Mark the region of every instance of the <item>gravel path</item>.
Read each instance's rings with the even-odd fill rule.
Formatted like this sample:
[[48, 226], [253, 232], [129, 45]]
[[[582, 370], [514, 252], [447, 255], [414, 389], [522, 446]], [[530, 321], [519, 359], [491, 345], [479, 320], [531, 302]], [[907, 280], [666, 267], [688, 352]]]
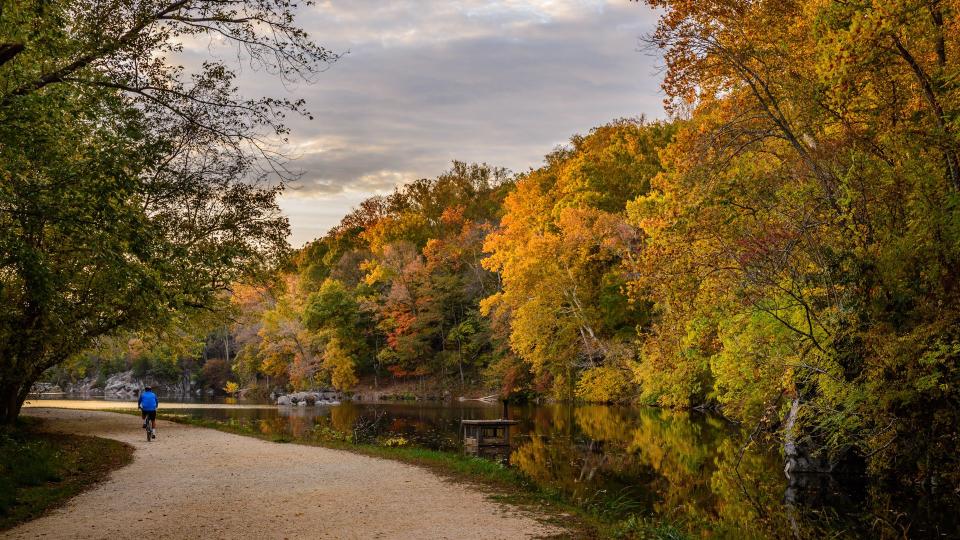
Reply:
[[78, 496], [53, 513], [2, 534], [11, 538], [321, 538], [484, 538], [526, 538], [559, 533], [518, 511], [490, 501], [481, 491], [444, 480], [426, 470], [396, 462], [357, 455], [348, 452], [293, 444], [280, 444], [160, 420], [157, 440], [147, 443], [137, 417], [105, 412], [33, 408], [24, 413], [45, 419], [48, 429], [115, 439], [137, 447], [133, 463], [113, 473], [108, 480]]

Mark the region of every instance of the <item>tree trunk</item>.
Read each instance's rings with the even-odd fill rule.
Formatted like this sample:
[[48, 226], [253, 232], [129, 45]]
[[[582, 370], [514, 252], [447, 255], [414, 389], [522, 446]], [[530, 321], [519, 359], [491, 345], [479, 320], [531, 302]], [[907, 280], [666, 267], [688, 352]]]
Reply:
[[790, 409], [784, 422], [783, 439], [783, 445], [785, 457], [784, 473], [789, 482], [797, 481], [798, 476], [809, 473], [831, 473], [834, 466], [826, 459], [818, 456], [810, 441], [804, 440], [796, 424], [799, 417], [801, 402], [800, 397], [794, 397]]
[[229, 342], [230, 338], [229, 329], [225, 324], [224, 329], [224, 344], [225, 354], [226, 358], [225, 359], [227, 366], [231, 366], [230, 359], [230, 349]]
[[16, 421], [22, 406], [27, 397], [32, 381], [4, 378], [0, 383], [0, 425], [9, 425]]
[[374, 336], [375, 353], [374, 364], [374, 383], [375, 389], [379, 389], [378, 381], [381, 364], [379, 356], [379, 340], [377, 336]]
[[457, 339], [458, 343], [458, 361], [459, 373], [460, 377], [461, 389], [463, 389], [465, 385], [464, 381], [463, 360], [462, 345], [460, 337], [458, 335]]

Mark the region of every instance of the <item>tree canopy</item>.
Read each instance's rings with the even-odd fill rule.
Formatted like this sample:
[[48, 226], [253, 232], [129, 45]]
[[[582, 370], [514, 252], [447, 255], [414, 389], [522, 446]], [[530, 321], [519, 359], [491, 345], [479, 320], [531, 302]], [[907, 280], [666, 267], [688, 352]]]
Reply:
[[274, 201], [288, 176], [277, 144], [282, 144], [284, 112], [303, 113], [303, 102], [241, 97], [233, 84], [234, 74], [224, 63], [211, 60], [192, 70], [177, 64], [185, 39], [217, 35], [236, 45], [257, 65], [282, 77], [308, 78], [325, 62], [335, 59], [294, 24], [296, 4], [270, 1], [132, 0], [108, 3], [64, 0], [4, 3], [0, 10], [0, 344], [0, 422], [14, 420], [31, 384], [44, 370], [93, 345], [98, 338], [157, 324], [179, 310], [212, 309], [230, 287], [273, 265], [285, 251], [288, 225]]

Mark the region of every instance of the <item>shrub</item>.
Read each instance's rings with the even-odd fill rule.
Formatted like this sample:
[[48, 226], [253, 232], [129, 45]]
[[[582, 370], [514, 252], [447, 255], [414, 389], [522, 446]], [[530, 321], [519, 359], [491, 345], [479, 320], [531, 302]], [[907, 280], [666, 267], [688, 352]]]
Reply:
[[217, 390], [223, 389], [231, 375], [230, 366], [222, 359], [214, 358], [208, 360], [202, 367], [200, 378], [203, 386]]
[[387, 438], [382, 441], [381, 445], [388, 447], [404, 447], [410, 444], [408, 440], [401, 436]]

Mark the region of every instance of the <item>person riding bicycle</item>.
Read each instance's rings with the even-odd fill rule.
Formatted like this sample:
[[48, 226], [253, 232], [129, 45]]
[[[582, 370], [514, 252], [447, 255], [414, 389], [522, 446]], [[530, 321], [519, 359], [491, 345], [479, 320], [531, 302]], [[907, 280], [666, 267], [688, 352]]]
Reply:
[[147, 422], [152, 422], [153, 436], [156, 437], [156, 414], [159, 403], [157, 396], [152, 390], [151, 385], [146, 385], [140, 395], [138, 401], [138, 407], [141, 411], [142, 417], [144, 421], [143, 427], [147, 428]]

